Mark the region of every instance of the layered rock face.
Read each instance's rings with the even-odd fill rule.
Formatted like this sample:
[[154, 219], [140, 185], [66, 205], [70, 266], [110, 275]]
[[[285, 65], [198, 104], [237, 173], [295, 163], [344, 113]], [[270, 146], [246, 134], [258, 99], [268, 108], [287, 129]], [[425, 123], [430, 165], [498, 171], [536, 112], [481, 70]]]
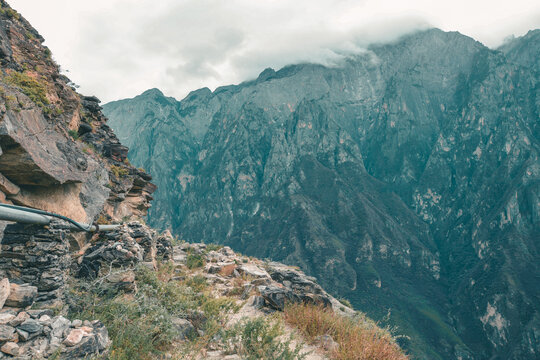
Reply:
[[[78, 95], [69, 79], [59, 73], [59, 67], [52, 59], [50, 51], [42, 45], [43, 39], [27, 21], [4, 1], [0, 1], [0, 202], [28, 206], [61, 214], [84, 223], [118, 221], [124, 218], [139, 218], [146, 214], [155, 186], [149, 182], [151, 178], [148, 174], [131, 166], [127, 160], [127, 148], [121, 144], [107, 125], [97, 98]], [[47, 358], [81, 359], [106, 355], [110, 344], [107, 330], [100, 321], [71, 321], [55, 313], [63, 308], [66, 287], [70, 271], [78, 265], [72, 257], [78, 251], [87, 249], [90, 235], [70, 233], [65, 223], [54, 221], [47, 227], [33, 225], [9, 224], [0, 221], [0, 358], [34, 359]]]
[[102, 216], [103, 220], [119, 220], [126, 216], [145, 216], [155, 186], [149, 183], [150, 176], [144, 172], [130, 166], [126, 159], [128, 149], [120, 143], [112, 131], [107, 125], [97, 98], [82, 96], [76, 93], [69, 79], [59, 73], [59, 68], [52, 59], [50, 51], [42, 45], [43, 39], [27, 21], [2, 1], [0, 11], [0, 57], [2, 73], [0, 96], [0, 201], [39, 208], [62, 214], [83, 222], [92, 222]]
[[536, 30], [494, 51], [467, 37], [434, 29], [404, 37], [395, 43], [371, 46], [368, 52], [346, 59], [339, 66], [295, 65], [276, 71], [267, 68], [256, 80], [234, 86], [197, 90], [179, 103], [153, 89], [133, 99], [114, 102], [103, 106], [112, 126], [132, 149], [129, 156], [135, 164], [151, 170], [158, 183], [169, 183], [156, 193], [156, 204], [148, 220], [157, 227], [170, 227], [173, 233], [190, 242], [209, 241], [225, 244], [245, 253], [301, 266], [308, 274], [316, 276], [326, 288], [351, 300], [356, 307], [381, 320], [391, 308], [391, 318], [409, 338], [402, 343], [421, 358], [522, 359], [540, 356], [539, 274], [540, 194], [538, 62], [540, 32]]

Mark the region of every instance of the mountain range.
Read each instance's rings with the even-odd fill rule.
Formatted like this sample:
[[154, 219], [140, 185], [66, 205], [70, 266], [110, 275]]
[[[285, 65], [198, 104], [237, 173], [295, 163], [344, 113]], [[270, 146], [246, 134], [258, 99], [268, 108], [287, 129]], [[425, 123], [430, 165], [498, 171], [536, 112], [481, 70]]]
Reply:
[[187, 241], [225, 244], [245, 254], [297, 265], [336, 295], [347, 299], [359, 310], [404, 334], [399, 343], [421, 359], [532, 359], [540, 357], [540, 96], [539, 89], [540, 29], [510, 40], [495, 50], [459, 33], [433, 29], [404, 36], [393, 43], [373, 44], [361, 54], [348, 56], [339, 65], [297, 64], [279, 70], [265, 69], [255, 80], [211, 90], [203, 87], [178, 101], [153, 88], [136, 97], [104, 104], [103, 111], [121, 142], [129, 147], [130, 162], [149, 171], [158, 187], [148, 219], [150, 226], [165, 229]]

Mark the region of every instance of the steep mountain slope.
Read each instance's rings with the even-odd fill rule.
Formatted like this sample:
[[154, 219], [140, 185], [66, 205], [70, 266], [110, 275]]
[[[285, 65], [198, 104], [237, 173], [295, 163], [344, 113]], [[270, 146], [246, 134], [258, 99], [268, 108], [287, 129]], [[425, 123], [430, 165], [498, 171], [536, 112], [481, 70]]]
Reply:
[[[255, 80], [238, 85], [194, 92], [178, 103], [153, 92], [103, 106], [121, 137], [137, 132], [142, 148], [157, 149], [166, 141], [172, 147], [158, 156], [143, 156], [153, 151], [132, 150], [131, 161], [151, 169], [158, 181], [175, 182], [174, 189], [156, 194], [166, 212], [152, 212], [150, 219], [171, 227], [174, 233], [191, 242], [203, 240], [226, 244], [245, 253], [297, 264], [335, 292], [350, 299], [354, 305], [381, 320], [390, 308], [393, 320], [411, 338], [402, 342], [421, 358], [521, 359], [537, 357], [540, 351], [538, 237], [540, 233], [538, 99], [538, 30], [505, 45], [500, 51], [492, 50], [465, 36], [434, 29], [405, 37], [392, 44], [372, 45], [367, 53], [351, 57], [335, 68], [307, 64], [290, 66], [276, 72], [268, 68]], [[158, 166], [174, 162], [177, 142], [182, 156], [173, 169], [160, 172]], [[175, 115], [164, 120], [151, 114], [162, 110]]]

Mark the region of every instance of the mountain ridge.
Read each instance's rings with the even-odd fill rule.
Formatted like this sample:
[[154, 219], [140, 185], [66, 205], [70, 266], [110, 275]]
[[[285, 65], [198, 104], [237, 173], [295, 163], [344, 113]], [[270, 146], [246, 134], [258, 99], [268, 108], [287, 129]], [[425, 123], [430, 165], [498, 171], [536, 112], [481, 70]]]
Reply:
[[[426, 358], [518, 358], [536, 353], [535, 336], [538, 290], [532, 279], [538, 276], [536, 235], [538, 231], [538, 79], [533, 60], [539, 45], [534, 34], [513, 40], [528, 43], [491, 50], [467, 36], [435, 29], [408, 35], [393, 43], [370, 46], [370, 52], [346, 59], [339, 68], [313, 64], [291, 65], [277, 71], [266, 69], [254, 80], [209, 91], [202, 90], [203, 98], [189, 97], [175, 104], [181, 110], [174, 121], [168, 121], [166, 129], [160, 129], [161, 118], [138, 114], [120, 117], [130, 100], [104, 107], [112, 126], [129, 125], [134, 117], [142, 121], [143, 144], [150, 146], [166, 140], [173, 146], [179, 140], [181, 160], [174, 170], [151, 171], [157, 177], [177, 182], [169, 193], [158, 193], [149, 220], [157, 213], [159, 224], [170, 224], [174, 233], [189, 241], [205, 240], [225, 244], [246, 253], [300, 265], [309, 275], [314, 275], [326, 286], [378, 320], [391, 308], [396, 322], [412, 338], [403, 342], [418, 356]], [[132, 146], [131, 161], [144, 167], [172, 160], [147, 158]], [[198, 126], [204, 136], [195, 136], [181, 128]], [[524, 262], [518, 262], [505, 248], [512, 248]], [[524, 303], [528, 306], [514, 309], [512, 303]], [[156, 126], [150, 136], [145, 127]], [[145, 111], [154, 107], [149, 102]]]

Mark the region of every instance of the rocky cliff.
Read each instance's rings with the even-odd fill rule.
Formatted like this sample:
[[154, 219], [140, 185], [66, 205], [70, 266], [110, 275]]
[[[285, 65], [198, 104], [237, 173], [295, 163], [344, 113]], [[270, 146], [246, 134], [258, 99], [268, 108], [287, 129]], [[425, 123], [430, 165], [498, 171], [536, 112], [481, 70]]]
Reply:
[[59, 68], [52, 58], [49, 49], [42, 45], [43, 39], [18, 13], [2, 1], [0, 29], [0, 51], [2, 70], [0, 97], [0, 198], [10, 203], [36, 207], [66, 215], [83, 222], [97, 221], [101, 215], [103, 220], [117, 220], [130, 215], [142, 216], [146, 214], [154, 187], [149, 181], [150, 175], [129, 165], [126, 158], [128, 149], [121, 144], [106, 123], [97, 98], [78, 95], [68, 78], [59, 73]]
[[132, 149], [128, 157], [137, 165], [151, 170], [158, 183], [169, 183], [156, 192], [156, 204], [148, 219], [154, 226], [171, 228], [173, 233], [190, 242], [203, 240], [228, 245], [247, 254], [300, 265], [308, 274], [318, 277], [322, 284], [379, 320], [391, 309], [391, 318], [409, 338], [401, 343], [422, 359], [522, 359], [540, 356], [539, 333], [538, 241], [540, 212], [539, 193], [539, 115], [538, 72], [539, 30], [532, 31], [494, 51], [461, 34], [433, 29], [404, 37], [391, 44], [374, 44], [363, 54], [349, 57], [336, 67], [308, 64], [292, 65], [277, 71], [266, 69], [257, 79], [234, 86], [194, 91], [181, 101], [165, 97], [157, 90], [150, 90], [133, 99], [117, 101], [103, 106], [112, 126]]

